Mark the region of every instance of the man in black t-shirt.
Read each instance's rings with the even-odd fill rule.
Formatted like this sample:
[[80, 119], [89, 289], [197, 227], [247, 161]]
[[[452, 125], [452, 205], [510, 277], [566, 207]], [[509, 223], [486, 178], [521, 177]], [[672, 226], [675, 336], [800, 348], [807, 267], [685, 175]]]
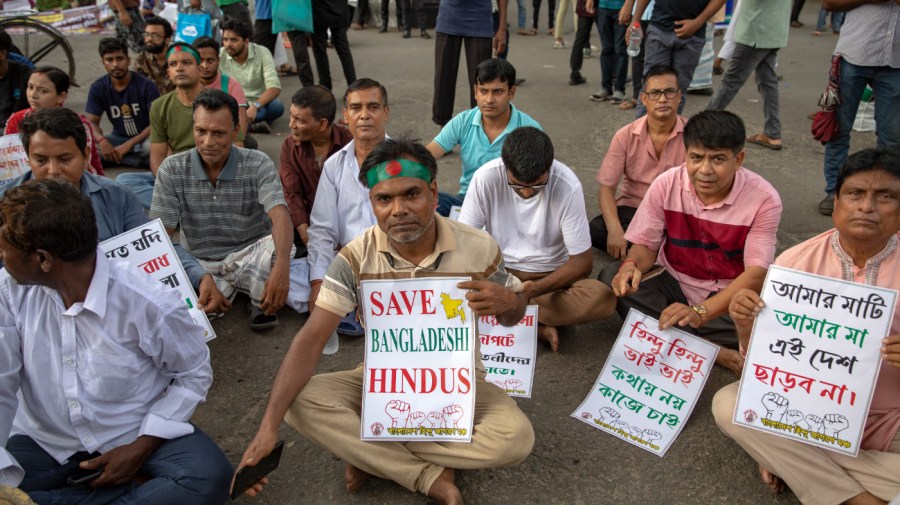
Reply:
[[13, 47], [12, 39], [4, 30], [0, 29], [0, 125], [5, 125], [8, 119], [12, 114], [28, 107], [26, 93], [27, 83], [31, 73], [31, 69], [24, 65], [9, 60], [9, 55]]

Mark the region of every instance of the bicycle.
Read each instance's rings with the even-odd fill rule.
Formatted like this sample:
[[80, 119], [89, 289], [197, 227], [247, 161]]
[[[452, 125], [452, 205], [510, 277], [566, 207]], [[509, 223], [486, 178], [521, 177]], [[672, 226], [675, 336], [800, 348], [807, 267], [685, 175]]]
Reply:
[[4, 29], [11, 37], [18, 52], [30, 60], [35, 66], [50, 65], [57, 67], [68, 73], [72, 85], [77, 86], [75, 75], [76, 66], [72, 47], [62, 33], [54, 27], [39, 20], [28, 17], [38, 13], [32, 10], [0, 12], [0, 28]]

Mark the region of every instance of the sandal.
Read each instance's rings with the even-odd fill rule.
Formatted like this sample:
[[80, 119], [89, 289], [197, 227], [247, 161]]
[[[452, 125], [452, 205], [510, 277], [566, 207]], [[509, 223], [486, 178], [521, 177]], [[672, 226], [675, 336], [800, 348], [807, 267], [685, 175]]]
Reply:
[[626, 99], [619, 104], [618, 107], [621, 110], [628, 110], [633, 109], [635, 108], [637, 103], [635, 99]]
[[755, 144], [769, 149], [777, 151], [783, 148], [783, 144], [774, 144], [765, 134], [759, 133], [747, 138], [746, 141], [749, 143]]
[[533, 36], [537, 34], [537, 31], [534, 29], [519, 28], [518, 33], [520, 35], [529, 36]]
[[249, 327], [251, 330], [256, 331], [272, 328], [278, 325], [278, 320], [277, 315], [273, 314], [271, 315], [267, 315], [258, 307], [250, 305]]

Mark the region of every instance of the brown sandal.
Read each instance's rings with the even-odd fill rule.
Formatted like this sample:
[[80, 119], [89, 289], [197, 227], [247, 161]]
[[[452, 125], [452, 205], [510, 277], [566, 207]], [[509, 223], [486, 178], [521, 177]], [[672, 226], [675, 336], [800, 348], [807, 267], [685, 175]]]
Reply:
[[783, 144], [774, 144], [765, 134], [759, 133], [747, 138], [746, 141], [749, 143], [755, 144], [769, 149], [777, 151], [783, 148]]
[[626, 99], [619, 104], [618, 107], [621, 110], [628, 110], [633, 109], [635, 108], [637, 103], [635, 99]]

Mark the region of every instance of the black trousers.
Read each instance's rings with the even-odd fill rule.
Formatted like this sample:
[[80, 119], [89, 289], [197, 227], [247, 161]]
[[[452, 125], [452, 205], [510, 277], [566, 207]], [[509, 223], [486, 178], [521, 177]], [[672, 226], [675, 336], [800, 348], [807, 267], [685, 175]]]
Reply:
[[426, 30], [426, 14], [423, 5], [423, 0], [402, 0], [401, 4], [402, 10], [402, 18], [403, 22], [402, 27], [404, 31], [411, 31], [412, 15], [414, 10], [416, 18], [416, 26], [421, 30]]
[[298, 74], [301, 85], [305, 87], [310, 86], [315, 84], [313, 73], [309, 58], [307, 36], [311, 35], [305, 32], [295, 31], [290, 31], [288, 34], [291, 43]]
[[[589, 224], [589, 230], [593, 247], [605, 252], [607, 249], [608, 229], [602, 215], [600, 215], [591, 220]], [[617, 207], [617, 215], [623, 229], [627, 231], [628, 227], [636, 214], [637, 209], [633, 207], [621, 205]]]
[[594, 25], [596, 17], [586, 17], [578, 16], [578, 21], [575, 38], [572, 48], [570, 58], [570, 78], [576, 78], [582, 75], [580, 71], [582, 67], [584, 58], [583, 51], [585, 47], [590, 47], [590, 37], [593, 24]]
[[470, 107], [477, 106], [474, 95], [475, 71], [478, 64], [492, 57], [492, 38], [480, 37], [467, 37], [450, 35], [436, 31], [435, 50], [435, 66], [433, 108], [433, 121], [442, 127], [452, 118], [461, 48], [465, 46], [467, 72], [468, 76], [470, 99]]
[[[381, 0], [381, 22], [382, 26], [387, 27], [389, 18], [389, 6], [390, 0]], [[403, 16], [403, 9], [399, 0], [394, 0], [395, 2], [397, 23], [398, 29], [402, 29], [405, 23]]]
[[221, 7], [223, 17], [222, 21], [223, 23], [231, 19], [236, 19], [241, 21], [252, 29], [254, 25], [249, 10], [247, 3], [239, 2]]
[[312, 36], [313, 52], [316, 62], [316, 66], [319, 77], [319, 84], [331, 90], [332, 86], [332, 81], [327, 50], [328, 29], [331, 29], [331, 39], [335, 50], [340, 60], [345, 78], [348, 85], [356, 80], [355, 66], [349, 44], [346, 27], [315, 25]]
[[[555, 14], [556, 0], [548, 0], [548, 28], [553, 29], [555, 25]], [[537, 31], [539, 23], [539, 13], [542, 0], [533, 0], [533, 28]]]
[[257, 19], [253, 26], [253, 33], [252, 42], [267, 48], [274, 57], [275, 45], [278, 40], [278, 34], [272, 33], [272, 19]]

